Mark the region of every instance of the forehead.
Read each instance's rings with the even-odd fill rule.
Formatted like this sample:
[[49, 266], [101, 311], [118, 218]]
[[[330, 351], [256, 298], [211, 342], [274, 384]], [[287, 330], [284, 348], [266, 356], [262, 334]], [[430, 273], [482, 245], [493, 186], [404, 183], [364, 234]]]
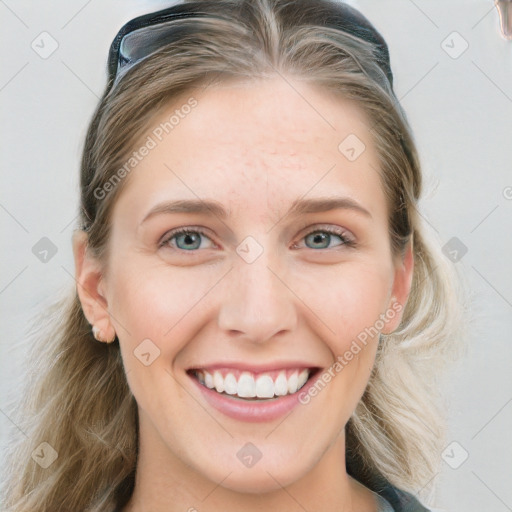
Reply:
[[318, 87], [289, 79], [276, 78], [243, 82], [235, 81], [186, 92], [156, 114], [148, 131], [138, 145], [152, 146], [129, 173], [128, 182], [118, 202], [130, 205], [131, 212], [145, 208], [158, 201], [180, 198], [217, 198], [234, 214], [241, 207], [253, 207], [256, 215], [279, 210], [302, 196], [323, 196], [339, 192], [366, 203], [380, 214], [384, 213], [384, 201], [378, 168], [378, 157], [369, 131], [370, 121], [359, 106]]

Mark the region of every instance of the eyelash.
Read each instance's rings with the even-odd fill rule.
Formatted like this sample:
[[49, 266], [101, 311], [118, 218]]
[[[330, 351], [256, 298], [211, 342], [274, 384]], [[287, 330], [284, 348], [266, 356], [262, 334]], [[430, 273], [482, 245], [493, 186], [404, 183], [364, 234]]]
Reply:
[[[302, 239], [314, 233], [320, 232], [320, 233], [324, 232], [338, 236], [342, 242], [339, 247], [344, 246], [352, 248], [356, 246], [356, 242], [346, 236], [346, 231], [341, 228], [325, 227], [320, 226], [306, 233], [302, 238]], [[185, 228], [178, 228], [167, 234], [159, 245], [159, 247], [163, 247], [169, 243], [171, 239], [182, 234], [198, 233], [205, 236], [210, 239], [211, 239], [203, 228], [190, 227]], [[195, 252], [198, 250], [193, 250], [185, 252]], [[176, 248], [179, 250], [186, 251], [182, 249]]]
[[356, 242], [348, 236], [346, 230], [330, 226], [317, 226], [316, 228], [311, 230], [303, 235], [302, 239], [314, 233], [322, 233], [324, 232], [338, 236], [341, 239], [342, 243], [340, 246], [336, 246], [334, 249], [338, 247], [344, 246], [349, 247], [356, 247]]

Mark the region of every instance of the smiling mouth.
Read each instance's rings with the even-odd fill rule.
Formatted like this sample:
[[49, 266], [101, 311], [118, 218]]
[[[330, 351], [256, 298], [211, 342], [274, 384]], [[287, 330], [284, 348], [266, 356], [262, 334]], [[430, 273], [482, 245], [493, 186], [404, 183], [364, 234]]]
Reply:
[[219, 394], [249, 401], [271, 401], [286, 396], [295, 394], [313, 377], [319, 372], [321, 368], [308, 368], [285, 369], [255, 374], [249, 371], [223, 370], [207, 370], [202, 368], [186, 370], [188, 374], [203, 386]]

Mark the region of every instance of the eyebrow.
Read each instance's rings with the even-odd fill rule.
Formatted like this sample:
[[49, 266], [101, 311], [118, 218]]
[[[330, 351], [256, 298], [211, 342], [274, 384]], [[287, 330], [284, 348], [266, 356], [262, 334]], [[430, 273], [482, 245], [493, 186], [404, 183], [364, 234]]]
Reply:
[[[152, 217], [158, 214], [192, 213], [193, 214], [212, 214], [221, 219], [225, 219], [229, 216], [228, 212], [220, 202], [213, 200], [202, 199], [198, 200], [185, 200], [165, 201], [154, 206], [145, 216], [140, 224], [142, 224]], [[324, 212], [336, 209], [352, 210], [372, 219], [371, 213], [356, 201], [352, 198], [336, 196], [311, 199], [299, 199], [294, 201], [285, 216], [297, 216], [307, 214]]]

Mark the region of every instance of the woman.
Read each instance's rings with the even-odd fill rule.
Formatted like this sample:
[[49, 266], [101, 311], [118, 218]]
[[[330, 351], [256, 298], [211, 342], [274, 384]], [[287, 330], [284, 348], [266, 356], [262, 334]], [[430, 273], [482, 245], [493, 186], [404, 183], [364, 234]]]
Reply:
[[411, 131], [395, 95], [386, 41], [359, 12], [343, 4], [314, 0], [207, 0], [190, 2], [133, 20], [120, 30], [110, 49], [108, 85], [89, 126], [82, 158], [80, 225], [73, 237], [77, 287], [53, 308], [38, 359], [43, 370], [27, 393], [24, 431], [29, 437], [14, 450], [5, 500], [7, 511], [257, 511], [425, 511], [418, 494], [431, 486], [444, 445], [442, 412], [435, 393], [437, 373], [457, 348], [462, 313], [451, 268], [427, 233], [417, 209], [421, 191], [421, 171]]

